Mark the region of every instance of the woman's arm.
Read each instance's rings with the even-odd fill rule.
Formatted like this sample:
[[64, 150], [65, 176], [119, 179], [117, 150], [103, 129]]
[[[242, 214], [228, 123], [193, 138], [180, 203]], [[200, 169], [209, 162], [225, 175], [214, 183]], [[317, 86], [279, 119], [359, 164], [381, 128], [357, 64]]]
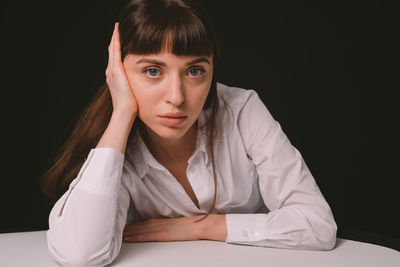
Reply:
[[69, 189], [55, 204], [49, 216], [49, 229], [47, 233], [47, 238], [49, 251], [55, 260], [65, 266], [104, 266], [112, 262], [118, 254], [122, 243], [122, 232], [125, 225], [130, 201], [127, 186], [122, 179], [124, 163], [124, 155], [128, 137], [137, 113], [137, 105], [127, 79], [124, 75], [124, 70], [120, 58], [120, 52], [117, 32], [114, 30], [113, 38], [109, 47], [110, 56], [106, 73], [114, 110], [108, 125], [96, 148], [91, 150], [79, 173], [70, 185]]
[[132, 121], [129, 117], [114, 113], [106, 130], [97, 147], [91, 150], [77, 177], [71, 184], [68, 191], [56, 202], [49, 216], [49, 229], [47, 233], [48, 246], [50, 253], [57, 262], [69, 266], [103, 266], [112, 262], [118, 254], [122, 243], [122, 232], [125, 225], [130, 199], [126, 186], [121, 182], [124, 160], [124, 155], [118, 150], [122, 145], [126, 145], [126, 141]]
[[124, 66], [121, 60], [121, 49], [118, 26], [118, 23], [116, 23], [111, 41], [108, 49], [109, 51], [109, 56], [108, 65], [106, 71], [106, 78], [112, 99], [113, 111], [110, 122], [98, 144], [97, 147], [108, 147], [113, 148], [119, 151], [123, 154], [125, 154], [126, 144], [127, 140], [138, 111], [138, 105], [132, 89], [127, 78]]
[[156, 242], [179, 241], [190, 241], [204, 239], [220, 241], [226, 241], [227, 231], [225, 219], [225, 214], [211, 214], [206, 218], [199, 222], [195, 223], [195, 221], [205, 216], [206, 215], [201, 215], [189, 217], [155, 219], [151, 219], [146, 221], [126, 224], [123, 234], [124, 242], [143, 242], [152, 241]]
[[[104, 266], [112, 262], [118, 254], [122, 243], [122, 231], [126, 223], [127, 211], [129, 207], [130, 198], [125, 185], [121, 179], [123, 168], [124, 156], [118, 151], [111, 148], [97, 148], [91, 150], [88, 157], [76, 179], [71, 183], [68, 191], [59, 199], [52, 209], [49, 218], [49, 229], [47, 233], [48, 248], [51, 255], [55, 260], [64, 266]], [[62, 206], [64, 207], [61, 215]]]
[[97, 147], [108, 147], [117, 150], [123, 154], [125, 154], [125, 151], [127, 143], [126, 143], [133, 124], [135, 119], [136, 115], [132, 115], [128, 112], [120, 111], [119, 110], [113, 112], [108, 126], [105, 131], [98, 144], [97, 143]]
[[256, 167], [259, 178], [259, 188], [263, 199], [270, 212], [266, 214], [227, 214], [226, 219], [228, 230], [227, 242], [271, 247], [324, 250], [333, 248], [336, 240], [336, 233], [337, 227], [330, 208], [324, 198], [298, 150], [293, 147], [277, 122], [273, 118], [256, 93], [253, 92], [240, 112], [238, 118], [238, 126], [249, 156]]

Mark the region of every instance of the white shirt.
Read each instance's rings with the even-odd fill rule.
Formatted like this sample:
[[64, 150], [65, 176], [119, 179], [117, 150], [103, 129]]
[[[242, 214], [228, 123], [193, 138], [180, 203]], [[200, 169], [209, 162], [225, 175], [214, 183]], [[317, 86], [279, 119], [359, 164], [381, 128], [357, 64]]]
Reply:
[[[225, 99], [219, 103], [223, 117], [220, 136], [215, 141], [215, 157], [218, 193], [214, 213], [226, 214], [226, 221], [228, 233], [226, 242], [268, 247], [323, 250], [332, 249], [335, 244], [337, 227], [330, 209], [300, 153], [290, 142], [278, 123], [273, 118], [255, 91], [231, 87], [218, 83], [217, 90], [219, 99]], [[122, 243], [122, 232], [127, 222], [156, 218], [190, 216], [200, 215], [211, 207], [214, 194], [214, 184], [211, 161], [207, 156], [205, 135], [198, 130], [196, 149], [188, 161], [187, 176], [199, 203], [200, 209], [196, 206], [180, 184], [163, 165], [154, 158], [139, 135], [127, 147], [125, 155], [115, 149], [103, 147], [92, 149], [76, 178], [71, 183], [69, 189], [57, 202], [50, 213], [47, 237], [49, 251], [55, 260], [66, 265], [103, 266], [113, 261], [118, 254]], [[203, 111], [198, 120], [201, 125], [206, 118]], [[59, 216], [63, 203], [66, 202], [62, 215]], [[224, 108], [227, 103], [230, 108]]]

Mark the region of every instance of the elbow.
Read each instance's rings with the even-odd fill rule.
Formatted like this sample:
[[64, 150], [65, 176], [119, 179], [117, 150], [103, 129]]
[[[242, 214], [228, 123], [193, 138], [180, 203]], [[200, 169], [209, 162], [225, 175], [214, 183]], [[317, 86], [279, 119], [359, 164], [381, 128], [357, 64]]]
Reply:
[[82, 257], [69, 257], [62, 261], [63, 262], [57, 261], [62, 265], [60, 266], [71, 267], [76, 267], [93, 266], [105, 266], [103, 265], [96, 265], [92, 262], [89, 261], [88, 258]]
[[334, 249], [335, 245], [336, 245], [337, 227], [336, 223], [334, 221], [328, 224], [327, 224], [323, 227], [317, 232], [314, 232], [315, 240], [315, 245], [314, 249], [319, 250], [328, 251]]
[[94, 247], [96, 246], [84, 246], [67, 242], [52, 242], [51, 238], [48, 238], [48, 248], [50, 256], [57, 262], [62, 266], [71, 267], [78, 267], [105, 266], [111, 263], [116, 257], [118, 250], [116, 246], [113, 246], [114, 242], [111, 242], [110, 246]]
[[107, 255], [95, 256], [94, 254], [90, 253], [86, 253], [80, 252], [82, 253], [70, 252], [66, 252], [62, 253], [51, 253], [54, 260], [60, 264], [61, 266], [70, 267], [92, 267], [97, 266], [95, 267], [105, 266], [109, 264], [113, 261], [113, 259], [110, 255], [110, 253], [107, 253]]
[[335, 222], [333, 222], [333, 224], [330, 228], [328, 238], [326, 243], [325, 241], [325, 250], [330, 250], [334, 249], [336, 244], [337, 230], [337, 226]]
[[111, 263], [113, 259], [109, 258], [92, 258], [89, 254], [85, 255], [81, 254], [83, 255], [74, 255], [67, 258], [66, 258], [65, 262], [62, 262], [62, 266], [75, 267], [92, 267], [97, 266], [95, 267], [105, 266]]

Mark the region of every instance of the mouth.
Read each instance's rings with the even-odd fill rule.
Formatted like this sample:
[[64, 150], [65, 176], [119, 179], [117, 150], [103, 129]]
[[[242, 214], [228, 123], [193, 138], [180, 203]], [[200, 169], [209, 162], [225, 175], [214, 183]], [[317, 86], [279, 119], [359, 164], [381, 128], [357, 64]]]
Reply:
[[158, 116], [160, 119], [161, 123], [162, 123], [166, 126], [178, 126], [184, 122], [188, 116], [184, 115], [161, 115], [163, 116]]

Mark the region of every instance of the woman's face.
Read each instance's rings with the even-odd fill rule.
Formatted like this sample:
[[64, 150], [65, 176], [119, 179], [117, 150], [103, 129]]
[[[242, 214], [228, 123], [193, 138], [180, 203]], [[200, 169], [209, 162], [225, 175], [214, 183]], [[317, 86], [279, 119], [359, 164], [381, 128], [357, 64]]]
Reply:
[[212, 57], [200, 56], [178, 56], [165, 52], [158, 54], [141, 55], [131, 54], [126, 56], [123, 62], [129, 82], [131, 86], [137, 101], [139, 110], [138, 115], [145, 125], [162, 138], [175, 139], [182, 137], [190, 128], [199, 116], [210, 89], [213, 73]]

